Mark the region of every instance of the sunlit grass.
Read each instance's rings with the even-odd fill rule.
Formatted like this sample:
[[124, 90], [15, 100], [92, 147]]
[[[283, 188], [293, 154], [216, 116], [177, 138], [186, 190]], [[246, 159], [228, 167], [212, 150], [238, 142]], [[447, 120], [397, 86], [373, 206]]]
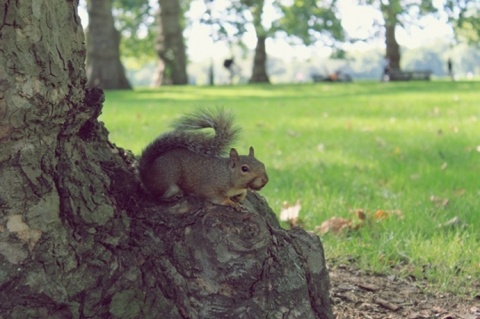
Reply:
[[[271, 181], [261, 192], [275, 211], [279, 212], [283, 201], [293, 203], [300, 199], [302, 206], [300, 216], [311, 230], [332, 216], [353, 218], [352, 211], [360, 209], [373, 213], [377, 210], [399, 210], [404, 218], [395, 217], [363, 227], [358, 231], [338, 236], [326, 235], [323, 239], [329, 260], [355, 259], [361, 267], [385, 273], [391, 271], [426, 279], [446, 290], [468, 290], [467, 280], [473, 282], [480, 277], [480, 147], [480, 82], [457, 82], [377, 83], [236, 86], [212, 87], [166, 87], [156, 90], [140, 90], [133, 92], [108, 92], [102, 118], [111, 133], [111, 141], [138, 154], [144, 146], [165, 130], [172, 119], [197, 107], [218, 106], [233, 110], [243, 131], [236, 147], [244, 154], [252, 144], [255, 148], [257, 157], [266, 164]], [[464, 226], [438, 227], [455, 217], [462, 222]], [[448, 204], [441, 203], [447, 198]]]

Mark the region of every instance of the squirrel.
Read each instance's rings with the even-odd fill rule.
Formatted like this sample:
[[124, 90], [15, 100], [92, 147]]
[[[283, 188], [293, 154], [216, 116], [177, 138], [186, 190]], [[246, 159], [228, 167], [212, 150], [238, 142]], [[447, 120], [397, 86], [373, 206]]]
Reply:
[[[234, 125], [234, 119], [232, 114], [222, 109], [211, 110], [207, 109], [200, 109], [199, 111], [186, 115], [173, 123], [172, 130], [161, 135], [144, 149], [139, 160], [139, 174], [142, 183], [147, 192], [165, 202], [176, 201], [186, 195], [192, 195], [206, 200], [214, 204], [234, 207], [236, 209], [242, 208], [240, 203], [245, 197], [248, 189], [257, 191], [263, 188], [269, 180], [264, 164], [254, 157], [254, 148], [250, 147], [248, 156], [239, 154], [235, 148], [231, 148], [228, 157], [224, 157], [228, 147], [238, 136], [239, 128]], [[204, 128], [213, 128], [215, 135], [205, 132]]]

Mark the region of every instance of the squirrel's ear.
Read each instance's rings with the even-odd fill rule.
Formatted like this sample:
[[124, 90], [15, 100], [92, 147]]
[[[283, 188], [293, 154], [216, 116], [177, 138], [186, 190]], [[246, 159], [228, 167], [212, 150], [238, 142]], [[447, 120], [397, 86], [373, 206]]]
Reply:
[[249, 150], [249, 155], [247, 156], [254, 157], [254, 148], [251, 146]]
[[232, 148], [230, 151], [229, 164], [231, 168], [233, 168], [235, 167], [237, 162], [239, 161], [239, 157], [238, 153], [235, 148]]
[[239, 155], [235, 148], [232, 148], [230, 151], [230, 159], [239, 159]]

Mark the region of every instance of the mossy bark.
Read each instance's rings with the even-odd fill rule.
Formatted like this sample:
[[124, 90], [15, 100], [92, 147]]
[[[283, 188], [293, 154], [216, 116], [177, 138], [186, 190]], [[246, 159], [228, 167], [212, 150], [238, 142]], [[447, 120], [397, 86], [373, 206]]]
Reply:
[[332, 318], [328, 292], [328, 276], [321, 243], [317, 237], [299, 229], [283, 230], [264, 199], [251, 192], [247, 198], [248, 213], [239, 213], [227, 207], [206, 205], [190, 197], [169, 205], [159, 205], [143, 193], [135, 176], [135, 158], [108, 142], [108, 133], [97, 118], [101, 111], [103, 92], [98, 89], [86, 89], [84, 37], [76, 12], [77, 3], [70, 1], [4, 1], [0, 7], [0, 36], [2, 43], [0, 53], [0, 317], [7, 318]]

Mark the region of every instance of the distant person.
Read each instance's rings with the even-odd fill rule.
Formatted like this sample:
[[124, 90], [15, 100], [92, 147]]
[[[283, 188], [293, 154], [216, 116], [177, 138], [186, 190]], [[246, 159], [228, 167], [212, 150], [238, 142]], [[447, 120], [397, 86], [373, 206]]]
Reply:
[[390, 59], [387, 57], [386, 56], [384, 63], [383, 72], [381, 81], [386, 82], [388, 82], [390, 79]]
[[223, 65], [229, 72], [230, 76], [230, 84], [233, 84], [233, 78], [236, 72], [236, 68], [237, 69], [233, 58], [229, 58], [231, 59], [225, 59]]
[[454, 78], [453, 68], [453, 64], [451, 58], [448, 58], [447, 62], [447, 66], [448, 74], [450, 77], [452, 81], [456, 80]]

